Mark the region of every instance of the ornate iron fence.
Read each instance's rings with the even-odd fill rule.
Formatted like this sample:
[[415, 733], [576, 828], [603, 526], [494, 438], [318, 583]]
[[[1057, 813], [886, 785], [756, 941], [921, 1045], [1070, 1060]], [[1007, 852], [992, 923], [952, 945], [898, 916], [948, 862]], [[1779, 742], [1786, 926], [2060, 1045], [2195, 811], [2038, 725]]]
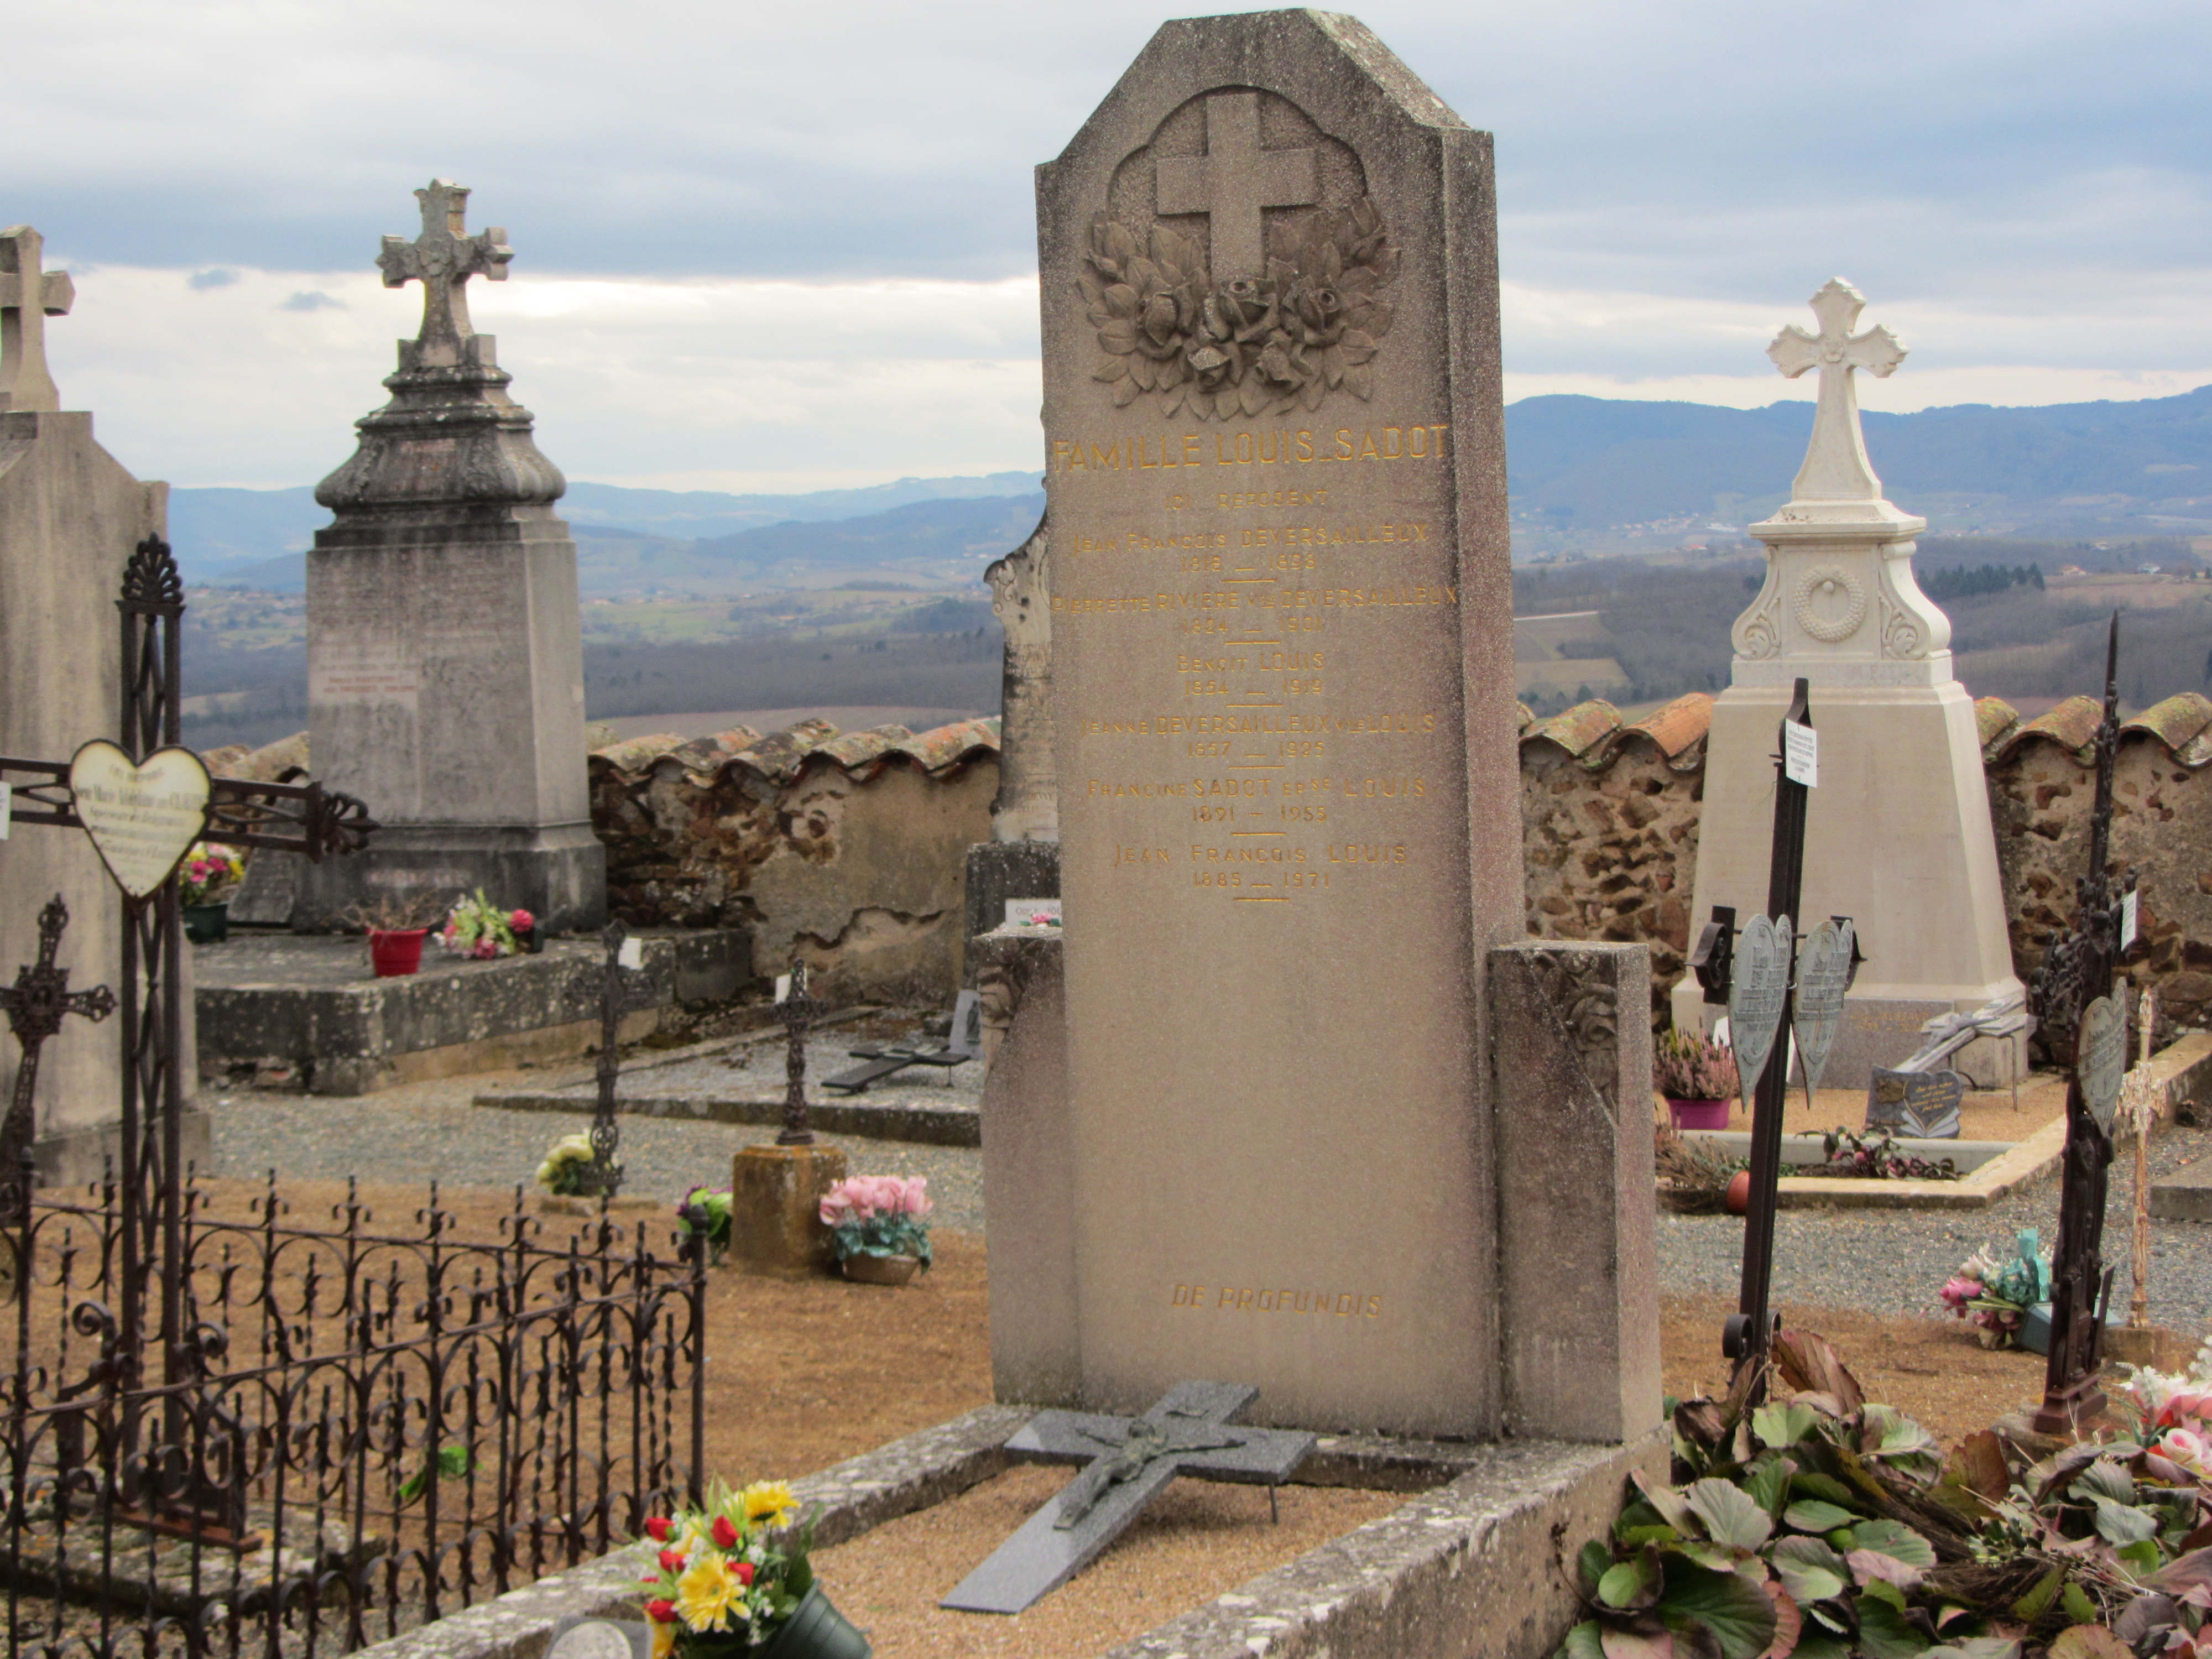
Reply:
[[407, 1230], [379, 1231], [354, 1189], [322, 1228], [295, 1222], [273, 1179], [239, 1215], [217, 1217], [204, 1188], [188, 1188], [177, 1221], [180, 1340], [165, 1358], [133, 1350], [116, 1312], [136, 1262], [119, 1188], [111, 1182], [77, 1203], [37, 1200], [24, 1224], [3, 1231], [14, 1282], [0, 1463], [7, 1504], [1, 1553], [9, 1654], [108, 1659], [114, 1654], [344, 1654], [627, 1542], [653, 1510], [696, 1495], [703, 1451], [704, 1257], [694, 1243], [653, 1249], [644, 1221], [629, 1228], [600, 1215], [556, 1245], [518, 1194], [496, 1243], [460, 1241], [434, 1188]]

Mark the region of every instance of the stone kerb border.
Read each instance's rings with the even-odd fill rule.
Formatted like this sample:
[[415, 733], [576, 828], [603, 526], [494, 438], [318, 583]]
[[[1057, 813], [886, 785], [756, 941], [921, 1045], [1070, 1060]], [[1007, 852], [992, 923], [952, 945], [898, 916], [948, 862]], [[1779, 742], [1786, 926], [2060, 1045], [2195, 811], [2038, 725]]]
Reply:
[[[1498, 1659], [1545, 1659], [1575, 1613], [1572, 1559], [1582, 1541], [1609, 1529], [1632, 1471], [1665, 1474], [1670, 1450], [1664, 1429], [1624, 1446], [1535, 1441], [1489, 1444], [1432, 1443], [1352, 1434], [1322, 1437], [1299, 1483], [1419, 1492], [1401, 1508], [1113, 1650], [1108, 1659], [1431, 1659], [1473, 1654]], [[1027, 1407], [992, 1404], [792, 1483], [803, 1510], [821, 1509], [816, 1540], [825, 1547], [958, 1495], [1011, 1466], [1004, 1443], [1033, 1413]], [[566, 1617], [637, 1617], [652, 1546], [632, 1545], [362, 1651], [361, 1659], [538, 1659]]]

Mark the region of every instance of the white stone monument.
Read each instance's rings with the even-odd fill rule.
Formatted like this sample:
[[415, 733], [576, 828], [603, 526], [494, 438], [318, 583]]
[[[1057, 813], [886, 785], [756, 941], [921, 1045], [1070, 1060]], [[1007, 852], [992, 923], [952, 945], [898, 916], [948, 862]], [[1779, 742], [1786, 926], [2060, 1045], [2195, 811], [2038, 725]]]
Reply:
[[[1838, 278], [1811, 298], [1818, 335], [1787, 326], [1768, 349], [1780, 372], [1793, 379], [1816, 367], [1821, 378], [1813, 434], [1788, 505], [1750, 530], [1768, 549], [1765, 584], [1734, 625], [1732, 682], [1712, 709], [1692, 920], [1701, 926], [1715, 904], [1735, 906], [1740, 920], [1765, 911], [1770, 863], [1777, 730], [1796, 677], [1806, 678], [1818, 745], [1818, 784], [1810, 800], [1801, 909], [1805, 926], [1832, 915], [1852, 916], [1867, 960], [1847, 1000], [1844, 1027], [1821, 1080], [1829, 1087], [1863, 1087], [1872, 1067], [1910, 1054], [1928, 1018], [1973, 1008], [2021, 988], [2013, 968], [1972, 700], [1954, 674], [1948, 619], [1917, 586], [1911, 560], [1925, 523], [1886, 501], [1864, 447], [1854, 382], [1858, 368], [1887, 378], [1906, 354], [1886, 327], [1852, 333], [1864, 298]], [[1984, 1038], [1962, 1054], [1960, 1066], [1984, 1084], [2008, 1079], [2020, 1049]], [[1672, 994], [1677, 1025], [1709, 1024], [1695, 979], [1686, 975]]]

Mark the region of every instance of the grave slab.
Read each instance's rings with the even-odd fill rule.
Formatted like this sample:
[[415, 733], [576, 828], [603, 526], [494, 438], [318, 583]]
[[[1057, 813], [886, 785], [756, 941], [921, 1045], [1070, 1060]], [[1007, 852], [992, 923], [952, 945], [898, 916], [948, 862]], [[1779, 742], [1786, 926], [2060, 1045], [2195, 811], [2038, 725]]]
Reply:
[[2153, 1183], [2149, 1196], [2150, 1214], [2156, 1219], [2212, 1223], [2212, 1160], [2199, 1160]]
[[[594, 939], [554, 939], [538, 954], [480, 962], [426, 950], [421, 973], [387, 980], [373, 977], [365, 941], [356, 937], [234, 933], [227, 941], [193, 949], [203, 1071], [214, 1078], [233, 1065], [271, 1063], [293, 1069], [317, 1095], [361, 1095], [405, 1082], [582, 1053], [599, 1041], [604, 953]], [[657, 1027], [661, 1006], [733, 995], [750, 981], [750, 939], [738, 929], [669, 930], [641, 935], [653, 1004], [625, 1018], [624, 1040], [635, 1040]]]

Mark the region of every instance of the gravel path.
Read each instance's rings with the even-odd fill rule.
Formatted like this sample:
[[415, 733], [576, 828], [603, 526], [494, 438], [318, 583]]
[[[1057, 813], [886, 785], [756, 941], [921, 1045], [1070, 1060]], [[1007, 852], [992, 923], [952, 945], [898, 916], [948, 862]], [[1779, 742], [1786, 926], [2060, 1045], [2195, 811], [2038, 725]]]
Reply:
[[[216, 1175], [253, 1177], [273, 1167], [301, 1178], [419, 1179], [506, 1188], [527, 1181], [552, 1139], [586, 1126], [583, 1117], [476, 1107], [469, 1103], [480, 1090], [532, 1086], [527, 1071], [438, 1080], [352, 1099], [247, 1093], [210, 1098]], [[2056, 1235], [2057, 1183], [2051, 1179], [1981, 1212], [1784, 1211], [1778, 1218], [1773, 1292], [1777, 1304], [1852, 1307], [1884, 1315], [1930, 1312], [1943, 1279], [1977, 1247], [2009, 1245], [2019, 1228], [2039, 1227], [2047, 1245]], [[774, 1140], [774, 1128], [624, 1116], [621, 1141], [626, 1193], [677, 1196], [691, 1183], [725, 1183], [735, 1150]], [[980, 1233], [983, 1225], [978, 1152], [827, 1135], [822, 1140], [846, 1151], [854, 1173], [927, 1176], [941, 1226]], [[2150, 1310], [2154, 1322], [2191, 1334], [2212, 1329], [2212, 1225], [2154, 1222]], [[1739, 1279], [1742, 1224], [1737, 1218], [1661, 1214], [1657, 1244], [1662, 1292], [1735, 1294]], [[2113, 1304], [2124, 1311], [2129, 1288], [2131, 1155], [2124, 1151], [2113, 1168], [2106, 1260], [2120, 1267]], [[2154, 1174], [2212, 1153], [2212, 1135], [2172, 1128], [2152, 1142]], [[748, 1068], [762, 1084], [781, 1074], [761, 1058]], [[815, 1066], [842, 1054], [826, 1049]]]

